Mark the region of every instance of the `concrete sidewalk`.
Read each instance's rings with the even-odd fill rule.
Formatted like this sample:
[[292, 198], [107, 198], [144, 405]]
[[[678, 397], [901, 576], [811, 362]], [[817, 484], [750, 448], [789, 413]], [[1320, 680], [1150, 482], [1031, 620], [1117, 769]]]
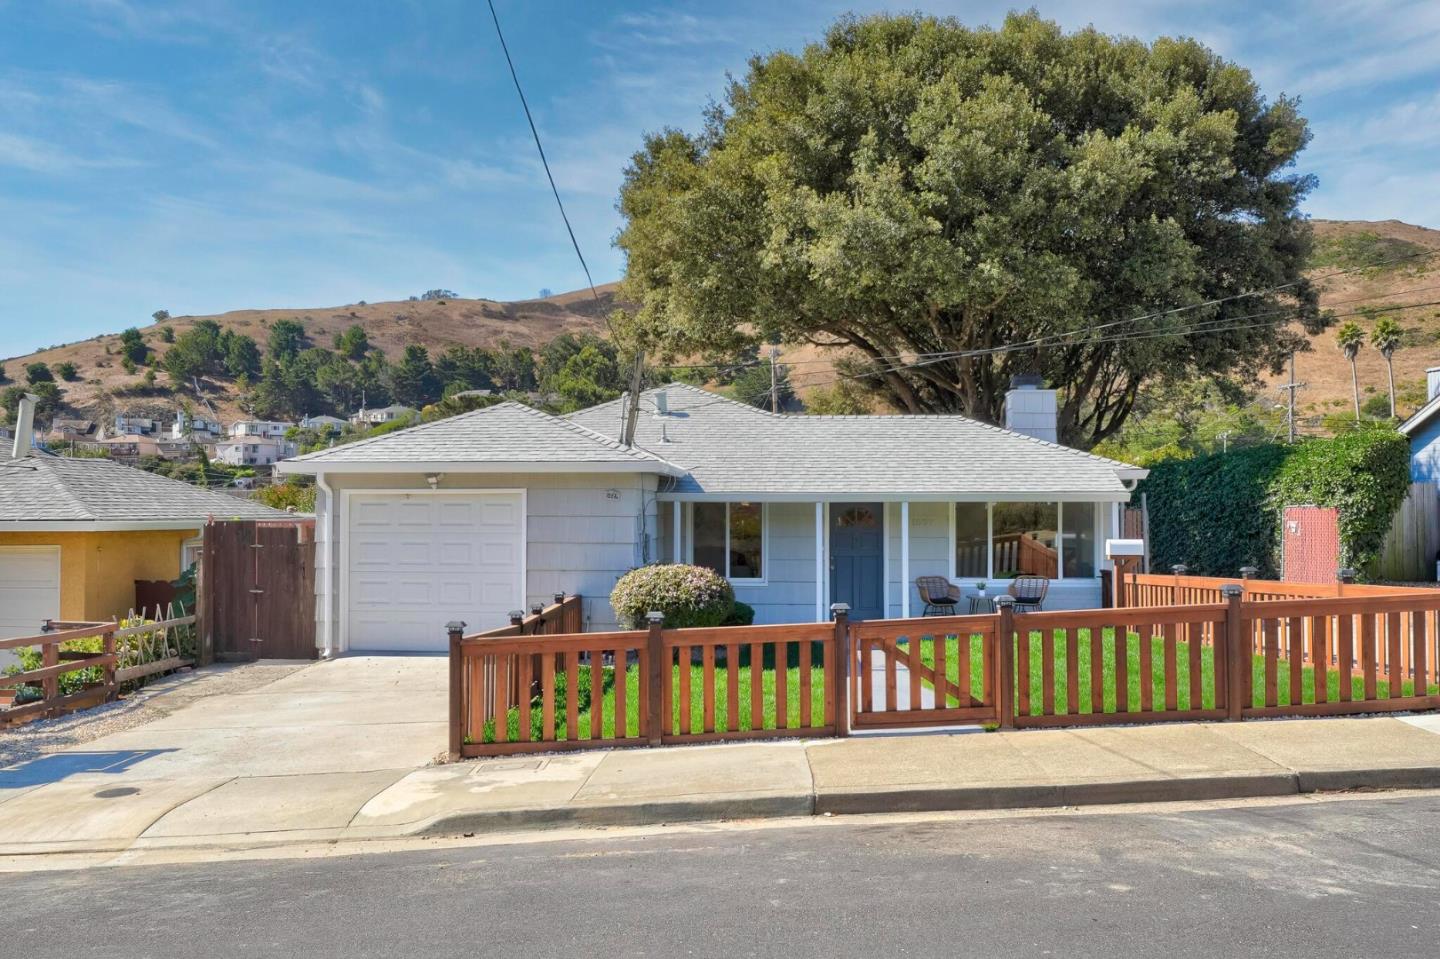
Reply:
[[241, 848], [270, 844], [441, 836], [563, 825], [643, 825], [678, 821], [1258, 797], [1337, 789], [1440, 787], [1440, 717], [1303, 720], [989, 733], [977, 732], [599, 751], [506, 758], [439, 766], [394, 762], [384, 720], [366, 727], [375, 742], [355, 756], [333, 756], [329, 768], [302, 771], [280, 741], [266, 744], [281, 755], [253, 757], [238, 740], [219, 751], [247, 775], [221, 775], [221, 765], [187, 768], [167, 752], [107, 750], [91, 757], [56, 754], [76, 766], [42, 787], [0, 791], [0, 854], [105, 852], [176, 847]]

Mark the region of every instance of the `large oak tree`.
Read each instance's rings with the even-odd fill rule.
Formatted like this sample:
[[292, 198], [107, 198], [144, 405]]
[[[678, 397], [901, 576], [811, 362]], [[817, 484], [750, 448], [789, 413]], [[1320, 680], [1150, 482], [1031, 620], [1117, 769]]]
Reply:
[[[1313, 182], [1292, 168], [1309, 135], [1293, 99], [1263, 97], [1250, 73], [1191, 40], [1162, 38], [1150, 44], [1085, 30], [1070, 34], [1033, 14], [1011, 15], [999, 30], [966, 28], [954, 20], [912, 16], [843, 18], [804, 52], [756, 56], [695, 136], [672, 130], [649, 136], [627, 171], [619, 205], [626, 221], [617, 241], [629, 258], [622, 298], [636, 305], [620, 319], [627, 336], [665, 356], [738, 350], [771, 337], [840, 347], [848, 366], [904, 412], [961, 412], [996, 422], [1011, 374], [1036, 371], [1061, 391], [1061, 434], [1069, 443], [1091, 445], [1122, 426], [1143, 386], [1163, 376], [1222, 375], [1246, 379], [1275, 364], [1301, 339], [1287, 323], [1319, 328], [1314, 292], [1301, 278], [1311, 234], [1297, 207]], [[1288, 284], [1287, 289], [1109, 327], [1105, 324]], [[934, 359], [933, 354], [992, 350], [1038, 339], [1042, 347]]]

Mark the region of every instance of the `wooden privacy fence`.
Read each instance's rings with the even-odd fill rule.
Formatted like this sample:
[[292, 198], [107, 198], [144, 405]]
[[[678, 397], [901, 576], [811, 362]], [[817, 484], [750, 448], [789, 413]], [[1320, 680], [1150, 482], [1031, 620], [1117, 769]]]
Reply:
[[[1218, 585], [1219, 601], [1090, 610], [1018, 613], [1003, 599], [996, 614], [850, 623], [840, 606], [833, 623], [668, 630], [657, 620], [648, 631], [523, 635], [509, 626], [490, 635], [462, 636], [462, 623], [451, 631], [450, 754], [477, 756], [592, 746], [653, 745], [722, 739], [846, 735], [852, 730], [972, 724], [1031, 727], [1365, 713], [1440, 708], [1435, 666], [1440, 662], [1440, 590], [1391, 588], [1378, 595], [1338, 596], [1287, 598], [1262, 585], [1251, 594], [1238, 582]], [[1180, 595], [1206, 598], [1207, 585], [1184, 585]]]
[[205, 528], [199, 591], [204, 629], [201, 636], [202, 658], [228, 660], [253, 660], [260, 657], [309, 659], [316, 658], [315, 627], [314, 565], [315, 551], [313, 524], [302, 521], [210, 521]]

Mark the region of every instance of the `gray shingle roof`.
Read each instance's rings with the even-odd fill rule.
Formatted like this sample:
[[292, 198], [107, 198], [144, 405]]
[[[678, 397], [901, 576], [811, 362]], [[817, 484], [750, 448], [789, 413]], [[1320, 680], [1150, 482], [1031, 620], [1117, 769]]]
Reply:
[[[1114, 496], [1125, 492], [1119, 473], [1135, 467], [956, 415], [824, 416], [774, 414], [677, 382], [665, 387], [670, 416], [656, 417], [655, 389], [645, 393], [635, 442], [687, 471], [674, 489], [679, 494], [803, 495], [807, 494], [1021, 496]], [[618, 432], [619, 401], [570, 414], [573, 421], [602, 432]]]
[[60, 457], [38, 454], [0, 462], [0, 531], [8, 524], [20, 525], [37, 522], [75, 522], [78, 528], [88, 523], [170, 523], [190, 520], [202, 526], [207, 518], [294, 519], [293, 515], [267, 507], [254, 501], [205, 489], [105, 459]]
[[623, 447], [616, 441], [571, 421], [513, 402], [505, 402], [490, 407], [285, 460], [286, 472], [305, 472], [343, 464], [431, 464], [522, 465], [529, 464], [644, 467], [649, 464], [657, 472], [674, 472], [667, 462], [642, 450]]

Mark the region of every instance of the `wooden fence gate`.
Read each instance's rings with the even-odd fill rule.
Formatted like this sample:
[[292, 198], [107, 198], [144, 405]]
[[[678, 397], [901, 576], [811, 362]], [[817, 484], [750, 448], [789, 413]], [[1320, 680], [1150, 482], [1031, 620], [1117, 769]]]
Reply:
[[314, 526], [304, 522], [212, 521], [205, 528], [200, 583], [202, 615], [206, 635], [200, 639], [218, 660], [247, 661], [259, 658], [315, 659]]

